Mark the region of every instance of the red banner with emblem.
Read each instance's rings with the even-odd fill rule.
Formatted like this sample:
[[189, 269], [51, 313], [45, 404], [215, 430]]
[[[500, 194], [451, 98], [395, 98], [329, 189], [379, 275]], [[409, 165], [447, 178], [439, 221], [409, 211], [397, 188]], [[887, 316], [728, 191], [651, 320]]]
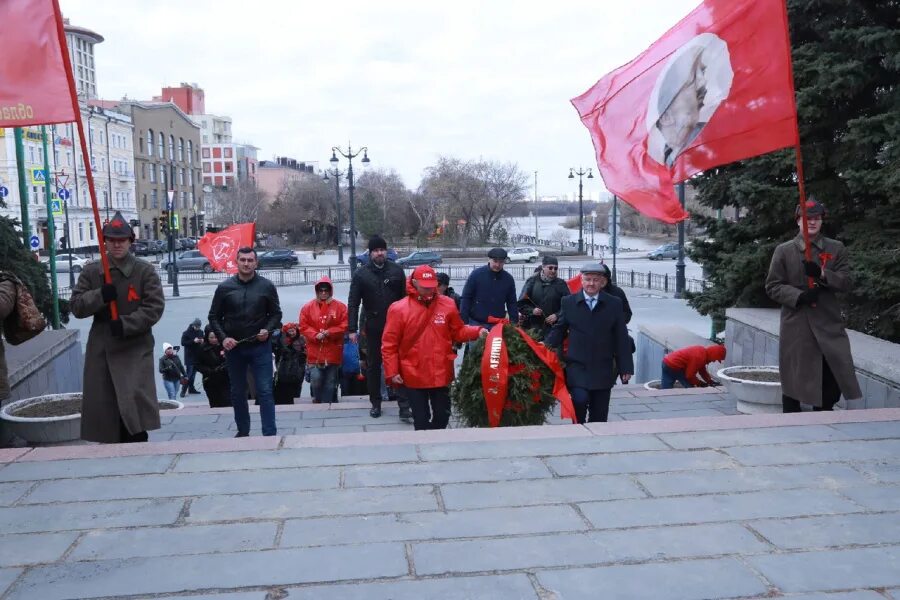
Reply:
[[237, 273], [236, 257], [238, 249], [245, 247], [253, 247], [255, 238], [255, 223], [242, 223], [227, 228], [221, 231], [213, 233], [207, 233], [198, 241], [197, 248], [210, 262], [211, 266], [217, 271], [224, 271], [230, 274]]
[[675, 196], [673, 185], [712, 167], [795, 145], [796, 118], [785, 0], [706, 0], [635, 59], [608, 74], [572, 102], [592, 136], [598, 167], [608, 189], [645, 215], [671, 224], [688, 217]]
[[58, 4], [53, 0], [1, 0], [0, 5], [0, 46], [0, 127], [12, 127], [69, 122], [78, 120], [70, 91], [67, 71], [70, 67], [61, 44], [65, 44]]

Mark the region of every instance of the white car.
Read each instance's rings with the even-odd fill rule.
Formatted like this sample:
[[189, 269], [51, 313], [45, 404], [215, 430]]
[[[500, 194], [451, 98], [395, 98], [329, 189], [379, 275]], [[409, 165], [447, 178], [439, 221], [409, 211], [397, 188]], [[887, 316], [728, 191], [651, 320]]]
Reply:
[[508, 250], [508, 257], [507, 262], [525, 262], [532, 263], [537, 262], [540, 257], [539, 253], [536, 249], [528, 247], [524, 247], [520, 248], [515, 248]]
[[[76, 273], [80, 273], [83, 269], [85, 265], [89, 264], [92, 260], [76, 255], [72, 255], [71, 268], [72, 272]], [[56, 270], [58, 273], [63, 272], [69, 272], [69, 255], [67, 254], [56, 255]], [[49, 257], [42, 257], [40, 261], [48, 266], [48, 272], [49, 270]]]

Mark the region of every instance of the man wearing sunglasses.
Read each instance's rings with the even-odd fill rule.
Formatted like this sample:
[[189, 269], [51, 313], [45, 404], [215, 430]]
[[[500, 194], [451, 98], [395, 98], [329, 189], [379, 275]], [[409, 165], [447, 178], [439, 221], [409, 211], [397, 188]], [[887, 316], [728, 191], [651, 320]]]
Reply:
[[556, 257], [550, 256], [543, 256], [541, 270], [526, 281], [519, 299], [518, 307], [523, 329], [538, 329], [543, 339], [558, 319], [562, 298], [570, 294], [566, 281], [558, 277], [558, 261]]

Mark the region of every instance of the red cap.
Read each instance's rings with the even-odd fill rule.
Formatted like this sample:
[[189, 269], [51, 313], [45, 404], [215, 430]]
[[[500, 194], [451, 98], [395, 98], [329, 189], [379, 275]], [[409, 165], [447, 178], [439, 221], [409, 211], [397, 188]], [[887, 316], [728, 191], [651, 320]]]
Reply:
[[417, 282], [421, 287], [428, 288], [436, 288], [438, 285], [437, 277], [433, 268], [427, 265], [419, 265], [413, 272], [411, 278]]

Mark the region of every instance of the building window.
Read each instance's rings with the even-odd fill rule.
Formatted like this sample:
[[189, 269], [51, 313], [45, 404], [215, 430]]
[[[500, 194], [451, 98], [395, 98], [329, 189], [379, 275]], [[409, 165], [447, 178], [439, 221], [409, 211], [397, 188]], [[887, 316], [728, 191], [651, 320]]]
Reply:
[[184, 161], [184, 142], [183, 138], [179, 138], [178, 147], [178, 159], [179, 163]]
[[154, 190], [151, 190], [151, 208], [153, 209], [157, 209], [159, 205], [158, 204], [158, 192], [156, 189], [152, 189]]
[[159, 181], [161, 184], [168, 185], [166, 170], [165, 165], [159, 163]]
[[220, 187], [224, 186], [224, 178], [220, 176], [217, 176], [214, 178], [215, 186]]
[[[155, 165], [150, 165], [149, 175], [149, 179], [150, 183], [156, 183], [156, 170]], [[142, 166], [146, 167], [146, 163]]]
[[143, 194], [142, 199], [142, 209], [146, 209], [148, 208], [147, 203], [147, 195], [145, 194]]
[[79, 242], [83, 242], [84, 240], [84, 223], [79, 221], [78, 226], [78, 236]]
[[152, 157], [154, 154], [153, 150], [154, 144], [154, 136], [153, 131], [151, 128], [147, 133], [147, 154]]
[[210, 177], [203, 177], [203, 184], [206, 185], [211, 185], [212, 183], [212, 178]]
[[106, 141], [105, 137], [104, 130], [100, 129], [99, 132], [100, 145], [106, 145]]
[[193, 148], [192, 141], [188, 139], [188, 160], [189, 164], [193, 164]]
[[183, 168], [179, 168], [179, 184], [183, 186], [185, 185], [185, 172]]
[[174, 160], [175, 156], [175, 145], [174, 136], [170, 134], [169, 139], [169, 158], [170, 160]]
[[213, 163], [213, 171], [216, 173], [221, 173], [223, 170], [223, 165], [222, 163], [217, 161]]
[[206, 159], [210, 158], [210, 149], [207, 147], [203, 147], [201, 151], [201, 154], [202, 158]]
[[220, 147], [215, 147], [212, 149], [213, 157], [214, 158], [221, 158], [222, 156], [222, 148]]
[[165, 157], [164, 151], [165, 139], [164, 133], [160, 132], [158, 138], [158, 155], [161, 159]]
[[181, 192], [182, 207], [185, 208], [189, 208], [187, 197], [187, 192]]
[[202, 168], [204, 173], [210, 173], [211, 171], [211, 164], [207, 162], [204, 162]]
[[233, 149], [230, 147], [226, 147], [222, 150], [224, 150], [224, 158], [232, 158], [233, 156]]
[[89, 237], [90, 241], [94, 241], [95, 239], [95, 232], [94, 223], [93, 221], [89, 221]]
[[229, 162], [225, 162], [224, 165], [224, 169], [226, 173], [230, 173], [233, 172], [233, 163]]

